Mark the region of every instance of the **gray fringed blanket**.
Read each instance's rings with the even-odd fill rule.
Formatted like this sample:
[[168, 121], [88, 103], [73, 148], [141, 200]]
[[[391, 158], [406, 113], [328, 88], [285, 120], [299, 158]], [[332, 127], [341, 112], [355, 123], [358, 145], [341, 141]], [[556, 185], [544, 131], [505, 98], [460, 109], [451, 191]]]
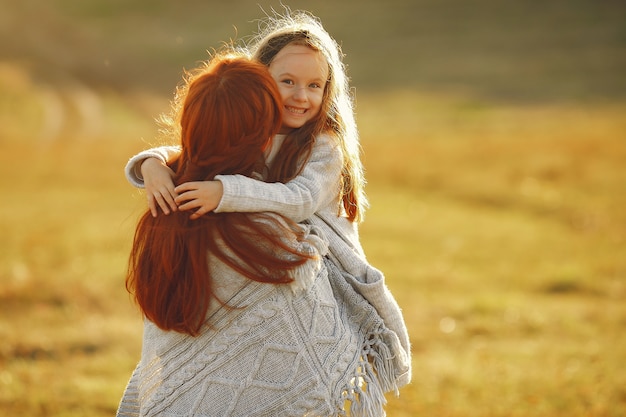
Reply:
[[211, 326], [198, 337], [162, 331], [149, 321], [145, 321], [142, 357], [129, 382], [118, 410], [118, 416], [276, 416], [345, 416], [349, 412], [351, 416], [379, 417], [384, 415], [385, 392], [395, 391], [406, 382], [411, 357], [399, 341], [398, 336], [386, 326], [375, 308], [358, 293], [334, 263], [325, 258], [313, 282], [295, 291], [290, 285], [276, 285], [248, 282], [234, 294], [227, 304], [233, 308], [218, 308], [209, 319]]

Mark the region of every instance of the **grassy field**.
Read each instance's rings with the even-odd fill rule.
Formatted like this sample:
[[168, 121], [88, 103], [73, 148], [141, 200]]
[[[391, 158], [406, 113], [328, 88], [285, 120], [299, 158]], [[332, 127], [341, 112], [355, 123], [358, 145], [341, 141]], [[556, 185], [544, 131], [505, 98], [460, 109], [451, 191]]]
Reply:
[[[616, 2], [575, 1], [560, 9], [557, 2], [533, 14], [535, 3], [523, 0], [505, 11], [499, 2], [480, 0], [470, 9], [452, 1], [394, 1], [387, 10], [375, 2], [316, 2], [316, 12], [344, 45], [357, 89], [357, 111], [372, 206], [360, 231], [370, 262], [385, 272], [390, 287], [404, 311], [413, 347], [413, 381], [397, 398], [389, 397], [388, 416], [486, 417], [618, 417], [626, 415], [626, 304], [626, 101], [623, 22], [625, 8]], [[166, 1], [136, 2], [130, 13], [124, 2], [58, 0], [41, 4], [30, 0], [16, 3], [0, 0], [4, 18], [0, 31], [0, 117], [0, 340], [0, 416], [112, 416], [140, 352], [141, 318], [123, 288], [124, 274], [135, 222], [145, 208], [145, 197], [125, 182], [122, 169], [129, 156], [149, 145], [156, 132], [151, 118], [167, 106], [164, 98], [178, 80], [180, 67], [203, 57], [204, 48], [217, 45], [201, 36], [223, 39], [232, 32], [231, 20], [241, 25], [256, 17], [256, 6], [242, 0], [250, 15], [204, 2], [189, 2], [204, 13], [182, 12]], [[22, 25], [30, 29], [10, 43], [10, 28]], [[202, 22], [211, 10], [222, 17]], [[401, 46], [415, 55], [397, 55]], [[170, 18], [159, 27], [163, 14]]]
[[[361, 98], [363, 138], [372, 207], [362, 228], [362, 240], [371, 262], [383, 270], [405, 313], [413, 345], [413, 383], [402, 390], [400, 398], [390, 398], [389, 416], [622, 416], [626, 411], [626, 375], [621, 367], [626, 357], [625, 255], [626, 220], [624, 186], [626, 182], [623, 107], [587, 108], [466, 108], [463, 102], [398, 94]], [[70, 139], [48, 143], [30, 140], [0, 142], [1, 207], [0, 294], [0, 410], [7, 415], [40, 416], [111, 416], [139, 354], [141, 333], [140, 318], [122, 287], [125, 263], [136, 218], [144, 207], [144, 197], [125, 183], [121, 169], [129, 155], [147, 145], [136, 138], [152, 134], [139, 118], [137, 126], [126, 120], [127, 132], [92, 140]], [[399, 109], [377, 119], [366, 114], [382, 105]], [[411, 108], [419, 115], [420, 123], [406, 123]], [[382, 126], [405, 126], [394, 130]]]
[[444, 113], [429, 112], [429, 105], [393, 96], [399, 108], [414, 108], [426, 127], [417, 134], [366, 134], [365, 145], [373, 206], [362, 229], [364, 244], [372, 262], [380, 265], [405, 312], [413, 342], [414, 382], [392, 406], [391, 416], [618, 416], [626, 414], [626, 374], [620, 365], [625, 358], [626, 339], [622, 330], [626, 322], [625, 291], [626, 255], [626, 219], [624, 189], [626, 182], [623, 108], [487, 108], [456, 112], [452, 104]]

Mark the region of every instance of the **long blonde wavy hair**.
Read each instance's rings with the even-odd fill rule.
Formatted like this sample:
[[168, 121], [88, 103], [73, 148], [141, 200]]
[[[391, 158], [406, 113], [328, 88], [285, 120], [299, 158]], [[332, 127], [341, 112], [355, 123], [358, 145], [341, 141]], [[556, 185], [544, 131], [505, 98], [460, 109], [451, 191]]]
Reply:
[[368, 205], [364, 190], [365, 182], [364, 171], [360, 156], [361, 150], [354, 112], [354, 99], [351, 92], [341, 49], [338, 44], [323, 27], [319, 19], [305, 11], [292, 11], [285, 7], [285, 12], [281, 14], [275, 12], [260, 21], [258, 33], [246, 42], [246, 48], [253, 57], [268, 67], [278, 52], [288, 45], [303, 45], [321, 53], [329, 65], [329, 77], [326, 84], [321, 108], [318, 117], [288, 135], [277, 155], [274, 163], [279, 165], [274, 171], [274, 177], [269, 180], [285, 182], [297, 175], [309, 157], [316, 137], [323, 133], [328, 134], [334, 139], [341, 150], [343, 160], [340, 201], [349, 220], [360, 222]]

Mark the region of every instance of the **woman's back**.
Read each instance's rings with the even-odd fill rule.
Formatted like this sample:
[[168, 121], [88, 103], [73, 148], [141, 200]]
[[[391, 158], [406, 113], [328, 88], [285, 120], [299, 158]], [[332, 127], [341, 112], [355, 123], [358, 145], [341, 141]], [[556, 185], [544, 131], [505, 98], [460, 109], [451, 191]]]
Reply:
[[332, 287], [328, 275], [328, 269], [322, 260], [327, 244], [317, 236], [308, 235], [304, 241], [291, 240], [300, 249], [319, 255], [293, 271], [294, 283], [278, 285], [251, 281], [218, 259], [209, 258], [210, 269], [216, 279], [214, 283], [222, 303], [213, 302], [207, 316], [207, 324], [197, 336], [163, 330], [147, 319], [144, 325], [142, 357], [128, 385], [118, 411], [119, 416], [181, 415], [192, 416], [324, 416], [341, 415], [348, 393], [355, 390], [354, 381], [358, 380], [363, 366], [362, 349], [366, 336], [350, 326], [349, 312]]

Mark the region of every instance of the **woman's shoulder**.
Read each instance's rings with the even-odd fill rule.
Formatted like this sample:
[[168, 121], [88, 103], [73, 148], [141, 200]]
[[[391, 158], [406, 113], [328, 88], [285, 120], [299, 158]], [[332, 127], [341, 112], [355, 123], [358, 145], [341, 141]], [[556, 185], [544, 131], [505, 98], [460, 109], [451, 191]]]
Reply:
[[[246, 225], [241, 226], [240, 232], [246, 234], [251, 231], [250, 237], [254, 239], [254, 244], [259, 245], [269, 256], [290, 259], [297, 253], [303, 254], [309, 258], [305, 263], [288, 271], [288, 275], [295, 280], [289, 284], [294, 292], [308, 287], [314, 280], [321, 267], [321, 259], [328, 253], [328, 243], [326, 237], [318, 227], [307, 224], [296, 223], [276, 213], [270, 212], [245, 213], [251, 222]], [[216, 276], [228, 277], [227, 281], [233, 280], [235, 275], [240, 274], [216, 258], [212, 258], [210, 262], [213, 272], [220, 271]], [[273, 234], [279, 238], [280, 244], [276, 245], [272, 240], [264, 238], [264, 233]], [[251, 223], [260, 224], [265, 232], [261, 235], [257, 235]], [[237, 256], [226, 246], [224, 249], [229, 256]], [[244, 281], [248, 278], [242, 277]]]
[[299, 251], [313, 257], [306, 262], [292, 271], [290, 271], [294, 280], [290, 285], [293, 292], [296, 293], [307, 289], [313, 284], [319, 273], [323, 268], [323, 259], [328, 253], [328, 242], [322, 231], [316, 227], [311, 225], [298, 224], [298, 226], [303, 228], [304, 234], [302, 239], [298, 242], [299, 246]]
[[270, 229], [282, 234], [281, 238], [282, 242], [287, 244], [288, 246], [314, 258], [326, 256], [328, 249], [328, 241], [322, 230], [316, 226], [306, 223], [296, 223], [276, 213], [270, 212], [264, 212], [262, 213], [252, 213], [250, 214], [255, 221], [270, 227]]

